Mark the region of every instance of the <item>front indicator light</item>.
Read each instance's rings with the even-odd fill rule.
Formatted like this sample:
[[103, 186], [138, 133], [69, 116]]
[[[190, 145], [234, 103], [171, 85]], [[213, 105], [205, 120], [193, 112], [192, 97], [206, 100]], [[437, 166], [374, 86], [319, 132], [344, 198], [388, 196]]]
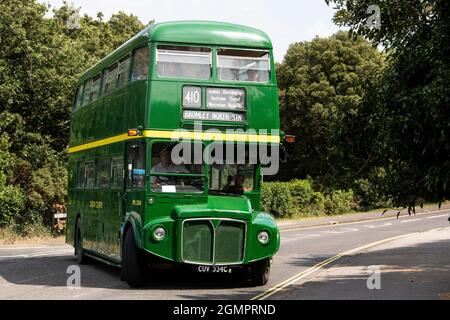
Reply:
[[261, 231], [258, 235], [258, 241], [263, 245], [264, 245], [268, 244], [269, 240], [269, 236], [268, 232], [264, 231]]
[[164, 240], [167, 234], [166, 229], [162, 227], [158, 227], [154, 230], [153, 235], [154, 239], [158, 241], [160, 241]]

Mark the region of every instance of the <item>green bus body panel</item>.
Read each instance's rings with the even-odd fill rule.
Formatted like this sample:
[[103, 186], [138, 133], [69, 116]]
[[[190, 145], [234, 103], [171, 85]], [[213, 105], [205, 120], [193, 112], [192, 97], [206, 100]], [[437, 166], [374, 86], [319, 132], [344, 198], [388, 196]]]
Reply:
[[[153, 214], [162, 214], [157, 218], [149, 220], [144, 227], [144, 240], [145, 244], [144, 248], [149, 252], [172, 261], [181, 262], [184, 260], [190, 260], [186, 256], [182, 257], [182, 239], [183, 221], [205, 221], [210, 219], [214, 219], [227, 221], [228, 219], [239, 220], [246, 223], [247, 229], [245, 237], [245, 247], [243, 251], [244, 258], [242, 263], [247, 263], [267, 257], [270, 257], [278, 251], [280, 244], [280, 235], [275, 220], [269, 215], [263, 212], [253, 211], [248, 199], [244, 196], [240, 197], [231, 197], [209, 196], [205, 199], [198, 199], [196, 204], [175, 204], [174, 198], [167, 202], [168, 205]], [[161, 242], [153, 240], [153, 231], [160, 226], [164, 227], [168, 231], [168, 236]], [[265, 231], [269, 232], [271, 241], [265, 246], [261, 245], [257, 240], [258, 232]], [[206, 252], [200, 252], [202, 257], [208, 256], [211, 246], [211, 242], [203, 239], [199, 241]], [[223, 256], [232, 255], [236, 251], [236, 247], [231, 247], [226, 251], [226, 246], [222, 246], [223, 251]], [[148, 206], [147, 212], [151, 215], [153, 205]], [[171, 212], [170, 217], [167, 217], [167, 212]], [[202, 233], [206, 234], [206, 230], [204, 227]], [[204, 261], [204, 263], [209, 263], [212, 261]], [[197, 202], [204, 200], [204, 203]]]
[[[208, 195], [206, 191], [201, 194], [179, 194], [155, 193], [150, 190], [150, 177], [151, 157], [149, 153], [151, 143], [171, 140], [148, 137], [126, 137], [109, 144], [86, 148], [69, 153], [68, 214], [66, 233], [66, 243], [75, 244], [75, 225], [77, 217], [81, 218], [83, 229], [83, 247], [105, 259], [121, 264], [122, 246], [125, 228], [132, 227], [138, 247], [155, 255], [174, 262], [203, 259], [207, 264], [214, 258], [216, 263], [247, 263], [272, 256], [278, 251], [280, 243], [279, 231], [274, 220], [270, 215], [260, 212], [260, 193], [257, 180], [254, 190], [241, 196], [224, 196]], [[173, 131], [179, 129], [193, 130], [193, 123], [182, 119], [182, 92], [184, 85], [202, 87], [202, 101], [204, 106], [206, 89], [210, 87], [243, 89], [246, 93], [246, 122], [242, 123], [203, 122], [204, 129], [213, 128], [223, 131], [229, 128], [245, 130], [253, 129], [262, 134], [270, 133], [270, 129], [280, 129], [277, 87], [271, 40], [262, 31], [234, 24], [200, 21], [182, 21], [152, 25], [139, 33], [90, 69], [80, 78], [79, 83], [86, 81], [139, 47], [149, 46], [151, 51], [149, 79], [131, 82], [124, 87], [104, 96], [72, 113], [69, 144], [71, 148], [109, 138], [125, 135], [128, 129], [141, 127], [145, 130]], [[269, 50], [271, 57], [271, 80], [267, 83], [256, 83], [221, 81], [217, 79], [214, 57], [212, 77], [208, 80], [172, 79], [160, 79], [156, 73], [155, 53], [158, 43], [171, 44], [204, 45], [212, 48], [214, 53], [220, 47], [252, 48]], [[127, 140], [147, 142], [147, 187], [138, 190], [101, 188], [77, 189], [77, 166], [79, 162], [105, 158], [122, 158], [125, 164]], [[161, 242], [153, 238], [154, 229], [161, 226], [165, 228], [168, 236]], [[265, 246], [260, 244], [256, 238], [260, 231], [268, 231], [271, 241]], [[195, 234], [197, 229], [206, 236], [186, 242], [190, 235]], [[212, 219], [214, 233], [204, 225], [208, 219]], [[201, 221], [192, 227], [182, 225], [187, 221]], [[216, 253], [213, 257], [211, 240], [215, 242]], [[234, 220], [242, 221], [243, 225], [234, 224]], [[260, 169], [257, 169], [256, 177], [258, 181]], [[206, 146], [213, 141], [202, 141]]]
[[236, 46], [252, 48], [271, 49], [272, 45], [271, 41], [265, 33], [259, 30], [245, 26], [230, 23], [203, 21], [179, 21], [156, 24], [149, 28], [149, 32], [151, 41], [160, 42], [165, 42], [188, 43], [209, 45]]

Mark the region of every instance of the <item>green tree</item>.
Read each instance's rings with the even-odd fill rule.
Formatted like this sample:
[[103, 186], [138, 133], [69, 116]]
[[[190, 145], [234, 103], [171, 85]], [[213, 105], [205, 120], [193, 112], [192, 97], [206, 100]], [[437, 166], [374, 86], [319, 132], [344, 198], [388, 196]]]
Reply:
[[0, 224], [15, 222], [18, 226], [33, 223], [50, 223], [54, 205], [66, 202], [67, 171], [66, 166], [71, 106], [77, 80], [80, 74], [145, 27], [135, 16], [120, 12], [112, 16], [109, 21], [104, 21], [100, 12], [95, 19], [86, 15], [81, 18], [79, 29], [68, 29], [66, 20], [73, 14], [67, 3], [54, 10], [51, 18], [45, 17], [50, 8], [33, 0], [3, 0], [0, 4], [0, 195]]
[[290, 46], [283, 61], [277, 68], [282, 124], [283, 131], [297, 136], [297, 142], [287, 150], [290, 155], [289, 161], [280, 175], [283, 178], [295, 177], [304, 178], [309, 175], [326, 185], [331, 186], [338, 184], [343, 184], [342, 177], [351, 174], [356, 166], [362, 162], [360, 158], [353, 156], [352, 148], [357, 148], [348, 134], [353, 125], [353, 120], [358, 111], [364, 91], [364, 80], [376, 71], [383, 63], [383, 55], [362, 38], [350, 39], [346, 32], [340, 32], [328, 38], [316, 38], [309, 42], [296, 43]]

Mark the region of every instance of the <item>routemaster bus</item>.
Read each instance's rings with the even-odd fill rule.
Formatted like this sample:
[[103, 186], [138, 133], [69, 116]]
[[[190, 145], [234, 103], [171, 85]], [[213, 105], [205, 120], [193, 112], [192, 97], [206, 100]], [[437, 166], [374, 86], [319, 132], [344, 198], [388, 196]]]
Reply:
[[[180, 21], [150, 25], [84, 73], [79, 80], [73, 104], [70, 128], [68, 214], [65, 242], [74, 245], [76, 258], [81, 265], [91, 258], [121, 268], [121, 277], [131, 286], [142, 286], [150, 280], [157, 267], [187, 267], [194, 271], [245, 275], [245, 280], [254, 285], [263, 285], [268, 281], [272, 260], [280, 245], [279, 230], [272, 216], [260, 210], [260, 187], [264, 172], [268, 169], [268, 158], [285, 138], [278, 132], [280, 127], [276, 79], [271, 40], [265, 33], [253, 28], [227, 23], [199, 21]], [[261, 150], [267, 151], [267, 157], [261, 157]]]

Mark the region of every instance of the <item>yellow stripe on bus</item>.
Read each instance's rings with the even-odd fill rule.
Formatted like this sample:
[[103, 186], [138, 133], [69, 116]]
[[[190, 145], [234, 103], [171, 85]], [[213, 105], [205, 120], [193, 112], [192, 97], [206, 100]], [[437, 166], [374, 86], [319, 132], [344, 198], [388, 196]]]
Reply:
[[268, 135], [242, 134], [231, 133], [209, 132], [176, 131], [145, 130], [141, 136], [128, 136], [127, 133], [104, 139], [99, 140], [92, 142], [69, 148], [69, 153], [73, 153], [85, 150], [107, 145], [128, 140], [145, 137], [146, 138], [160, 138], [177, 140], [181, 139], [196, 140], [219, 141], [255, 142], [272, 143], [280, 143], [280, 137], [276, 135]]

